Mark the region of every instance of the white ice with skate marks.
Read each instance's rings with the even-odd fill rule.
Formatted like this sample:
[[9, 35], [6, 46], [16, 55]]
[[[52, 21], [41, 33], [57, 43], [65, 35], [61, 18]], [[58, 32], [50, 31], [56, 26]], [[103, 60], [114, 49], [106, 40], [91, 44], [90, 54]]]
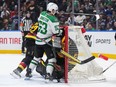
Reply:
[[[67, 84], [63, 83], [47, 83], [46, 85], [45, 81], [39, 74], [34, 71], [33, 73], [33, 77], [29, 80], [24, 80], [25, 76], [25, 70], [21, 73], [22, 77], [23, 78], [18, 79], [14, 79], [10, 74], [18, 65], [20, 62], [24, 57], [24, 55], [16, 54], [0, 54], [0, 87], [116, 87], [116, 64], [114, 65], [104, 73], [105, 78], [106, 76], [106, 81], [100, 81], [88, 82], [72, 83], [72, 82]], [[97, 58], [99, 59], [95, 59], [97, 63], [105, 69], [106, 68], [115, 61], [116, 61], [116, 60], [110, 60], [106, 61], [102, 59], [101, 59]]]

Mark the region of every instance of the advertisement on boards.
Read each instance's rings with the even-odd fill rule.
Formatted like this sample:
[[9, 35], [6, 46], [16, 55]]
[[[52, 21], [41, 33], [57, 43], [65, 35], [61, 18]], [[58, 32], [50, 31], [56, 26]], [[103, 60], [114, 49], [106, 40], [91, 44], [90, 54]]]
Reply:
[[21, 48], [22, 38], [20, 37], [22, 37], [20, 32], [18, 31], [11, 31], [13, 32], [9, 31], [2, 31], [4, 32], [0, 32], [0, 53], [8, 53], [12, 52], [10, 53], [14, 52], [15, 53], [16, 51], [16, 54], [18, 50], [20, 53]]

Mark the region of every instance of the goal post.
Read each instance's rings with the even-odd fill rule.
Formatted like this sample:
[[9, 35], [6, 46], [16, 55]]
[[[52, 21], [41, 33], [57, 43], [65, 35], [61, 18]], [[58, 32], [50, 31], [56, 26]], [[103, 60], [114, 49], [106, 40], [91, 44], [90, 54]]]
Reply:
[[[64, 51], [69, 53], [69, 54], [77, 59], [82, 60], [84, 60], [92, 56], [92, 54], [87, 43], [87, 42], [84, 37], [84, 33], [83, 35], [81, 28], [82, 30], [83, 26], [67, 26], [63, 29], [65, 29], [65, 47]], [[103, 75], [99, 75], [103, 70], [103, 68], [97, 64], [95, 60], [92, 60], [92, 61], [85, 64], [79, 65], [81, 64], [78, 64], [70, 59], [70, 58], [65, 57], [65, 83], [77, 81], [84, 80], [90, 80], [91, 77], [98, 77], [94, 79], [98, 79], [96, 80], [100, 79], [104, 79]]]
[[[65, 69], [64, 67], [65, 71], [65, 76], [64, 77], [65, 83], [68, 83], [68, 59], [65, 55]], [[68, 27], [67, 25], [64, 29], [65, 33], [65, 45], [64, 49], [67, 53], [68, 51]]]

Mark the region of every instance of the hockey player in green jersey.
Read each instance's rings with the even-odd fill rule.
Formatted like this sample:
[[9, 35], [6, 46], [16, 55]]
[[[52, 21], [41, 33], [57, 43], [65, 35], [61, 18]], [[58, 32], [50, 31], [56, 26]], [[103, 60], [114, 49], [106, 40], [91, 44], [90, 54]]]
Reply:
[[39, 18], [38, 17], [39, 26], [37, 34], [37, 37], [40, 37], [36, 39], [35, 46], [34, 54], [34, 58], [31, 62], [27, 71], [26, 78], [28, 78], [32, 77], [32, 72], [38, 63], [41, 58], [43, 57], [45, 51], [45, 53], [47, 57], [47, 61], [49, 62], [47, 62], [46, 71], [45, 79], [47, 79], [47, 78], [52, 81], [53, 80], [53, 76], [52, 76], [54, 68], [54, 64], [56, 63], [56, 59], [51, 46], [46, 43], [48, 43], [52, 45], [52, 39], [51, 39], [53, 35], [54, 35], [58, 36], [62, 34], [62, 30], [60, 30], [59, 26], [59, 22], [57, 18], [56, 19], [55, 15], [58, 11], [58, 7], [57, 4], [51, 2], [49, 3], [48, 3], [47, 7], [47, 11], [45, 11], [41, 12]]

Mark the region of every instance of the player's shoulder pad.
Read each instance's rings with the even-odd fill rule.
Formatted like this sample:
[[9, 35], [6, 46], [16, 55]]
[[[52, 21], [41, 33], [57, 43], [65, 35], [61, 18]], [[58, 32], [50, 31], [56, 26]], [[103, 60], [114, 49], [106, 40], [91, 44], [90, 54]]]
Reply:
[[49, 18], [51, 22], [58, 22], [58, 19], [54, 16], [50, 16], [47, 18]]
[[38, 27], [39, 22], [35, 22], [36, 23], [33, 25], [37, 25]]
[[52, 15], [47, 15], [49, 14], [45, 11], [44, 11], [40, 13], [42, 14], [40, 15], [44, 15], [52, 22], [59, 22], [56, 16]]

